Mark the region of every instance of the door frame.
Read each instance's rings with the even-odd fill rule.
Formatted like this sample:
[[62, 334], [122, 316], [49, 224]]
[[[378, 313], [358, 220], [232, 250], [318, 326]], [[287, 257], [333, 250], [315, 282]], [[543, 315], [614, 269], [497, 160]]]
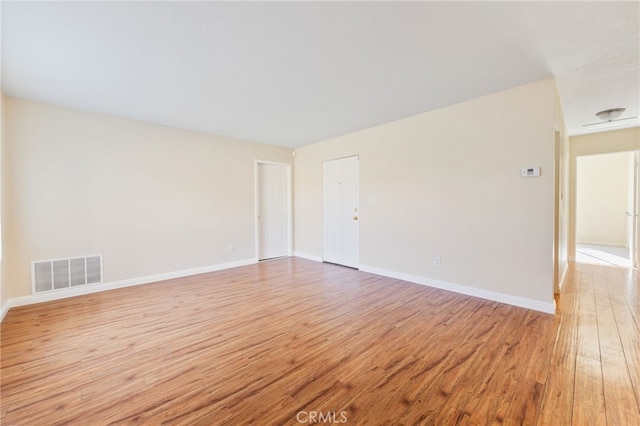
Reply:
[[639, 164], [640, 150], [633, 151], [633, 168], [632, 172], [633, 174], [630, 180], [631, 182], [633, 192], [632, 197], [631, 225], [631, 229], [627, 231], [631, 234], [631, 241], [629, 241], [630, 257], [632, 267], [637, 268], [639, 267], [640, 252], [638, 248], [638, 210], [639, 198], [638, 194], [639, 186], [639, 170], [638, 168]]
[[554, 294], [559, 294], [561, 289], [562, 279], [560, 269], [560, 211], [563, 198], [562, 194], [561, 169], [561, 137], [559, 129], [555, 129], [554, 152], [555, 150], [554, 161], [554, 231], [553, 235], [554, 239], [553, 252], [553, 270]]
[[269, 165], [285, 167], [287, 172], [287, 188], [286, 192], [287, 200], [287, 230], [288, 234], [287, 243], [287, 255], [292, 257], [293, 237], [292, 198], [292, 170], [291, 163], [277, 162], [273, 161], [256, 159], [254, 162], [254, 229], [255, 251], [255, 262], [260, 262], [260, 223], [259, 219], [260, 195], [260, 178], [259, 169], [260, 165]]
[[578, 178], [577, 177], [578, 159], [582, 157], [612, 154], [632, 153], [634, 156], [634, 174], [630, 182], [633, 186], [634, 200], [632, 208], [631, 232], [632, 234], [630, 264], [631, 268], [640, 268], [640, 249], [638, 245], [640, 241], [640, 228], [638, 218], [640, 211], [640, 197], [639, 193], [640, 187], [640, 179], [638, 165], [638, 159], [640, 156], [640, 150], [636, 149], [620, 149], [622, 150], [601, 151], [572, 154], [571, 159], [571, 190], [571, 217], [572, 225], [570, 231], [572, 235], [570, 248], [573, 255], [570, 259], [575, 262], [577, 255], [576, 250], [577, 244], [577, 224], [578, 212], [576, 199], [577, 195]]

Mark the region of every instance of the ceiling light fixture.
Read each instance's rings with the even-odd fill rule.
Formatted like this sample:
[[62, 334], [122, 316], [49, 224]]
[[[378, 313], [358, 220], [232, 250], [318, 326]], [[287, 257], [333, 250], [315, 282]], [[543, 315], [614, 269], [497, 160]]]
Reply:
[[601, 111], [595, 114], [600, 120], [612, 122], [611, 121], [616, 119], [627, 109], [625, 108], [612, 108], [614, 109], [609, 109]]

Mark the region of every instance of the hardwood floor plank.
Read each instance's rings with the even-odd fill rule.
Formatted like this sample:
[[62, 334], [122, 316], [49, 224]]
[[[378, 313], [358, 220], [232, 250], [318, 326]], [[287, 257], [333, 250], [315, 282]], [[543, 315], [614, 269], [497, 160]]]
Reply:
[[349, 424], [512, 424], [569, 425], [638, 422], [640, 370], [638, 337], [639, 281], [636, 271], [586, 265], [572, 265], [558, 302], [558, 314], [553, 316], [327, 264], [291, 258], [233, 269], [11, 309], [0, 326], [0, 423], [10, 425], [92, 424], [171, 424], [180, 425], [299, 424], [296, 415], [313, 412], [328, 416], [344, 412]]
[[568, 370], [560, 366], [552, 365], [546, 382], [538, 424], [543, 425], [572, 425], [572, 420], [574, 383], [574, 370]]
[[522, 325], [534, 328], [539, 328], [539, 327], [543, 320], [546, 316], [544, 313], [533, 311], [528, 311], [522, 324]]
[[524, 376], [529, 357], [534, 350], [536, 338], [536, 334], [527, 333], [528, 326], [520, 326], [516, 335], [520, 337], [516, 339], [507, 339], [502, 357], [500, 360], [500, 370], [491, 379], [488, 386], [489, 391], [501, 395], [507, 399], [512, 400], [522, 376]]
[[539, 332], [533, 345], [532, 350], [526, 364], [526, 368], [524, 372], [524, 376], [541, 384], [545, 384], [551, 364], [551, 355], [553, 350], [555, 339], [555, 322], [552, 317], [547, 315], [540, 323], [539, 328]]
[[624, 354], [630, 378], [635, 395], [638, 407], [640, 407], [640, 342], [627, 338], [623, 338], [623, 344]]
[[434, 424], [443, 425], [449, 425], [453, 426], [457, 425], [461, 426], [470, 425], [470, 418], [468, 415], [461, 412], [455, 408], [451, 407], [446, 403], [442, 408], [437, 414], [434, 419]]
[[512, 398], [512, 402], [507, 413], [507, 417], [516, 423], [522, 425], [535, 425], [540, 411], [540, 405], [544, 388], [544, 385], [534, 380], [522, 377], [518, 384], [516, 395]]
[[587, 356], [578, 355], [576, 363], [575, 385], [572, 418], [575, 425], [585, 425], [589, 424], [602, 425], [606, 424], [606, 419], [603, 388], [602, 368], [600, 361]]
[[456, 408], [467, 415], [472, 416], [477, 407], [490, 391], [489, 386], [499, 370], [501, 371], [501, 362], [505, 354], [507, 347], [506, 345], [494, 347], [493, 351], [478, 356], [469, 370], [456, 384], [454, 390], [447, 403], [451, 406]]
[[617, 351], [622, 352], [622, 346], [618, 329], [612, 306], [610, 300], [609, 303], [603, 301], [596, 303], [597, 313], [598, 333], [598, 337], [601, 347], [606, 347]]
[[557, 318], [556, 323], [557, 330], [555, 342], [551, 357], [551, 364], [568, 370], [573, 371], [578, 348], [577, 343], [577, 335], [579, 314], [560, 314], [563, 316]]
[[608, 425], [633, 425], [640, 424], [640, 412], [634, 392], [627, 365], [623, 353], [605, 346], [601, 346], [605, 403], [607, 422]]
[[511, 401], [498, 394], [492, 393], [487, 393], [483, 398], [479, 399], [478, 403], [472, 413], [470, 420], [472, 424], [479, 425], [501, 425], [509, 421], [507, 417], [508, 411]]

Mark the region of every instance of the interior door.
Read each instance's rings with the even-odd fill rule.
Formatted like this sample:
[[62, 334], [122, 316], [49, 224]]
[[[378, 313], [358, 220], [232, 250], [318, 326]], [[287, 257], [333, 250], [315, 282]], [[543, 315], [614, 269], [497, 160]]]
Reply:
[[323, 162], [324, 171], [324, 237], [323, 260], [329, 262], [355, 268], [359, 267], [359, 160], [357, 156]]
[[258, 259], [262, 260], [285, 256], [289, 255], [290, 228], [289, 173], [289, 165], [258, 163]]

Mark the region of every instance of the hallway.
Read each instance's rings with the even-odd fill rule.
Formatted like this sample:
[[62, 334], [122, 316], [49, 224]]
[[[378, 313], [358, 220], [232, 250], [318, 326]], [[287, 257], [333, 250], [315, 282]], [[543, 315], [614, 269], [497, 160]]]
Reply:
[[[552, 365], [548, 379], [543, 414], [562, 413], [571, 414], [572, 418], [557, 419], [557, 424], [572, 424], [576, 425], [593, 424], [623, 425], [640, 424], [640, 338], [640, 282], [637, 270], [588, 264], [571, 263], [566, 282], [557, 300], [557, 312], [558, 332], [552, 358]], [[565, 410], [572, 405], [574, 410]]]

